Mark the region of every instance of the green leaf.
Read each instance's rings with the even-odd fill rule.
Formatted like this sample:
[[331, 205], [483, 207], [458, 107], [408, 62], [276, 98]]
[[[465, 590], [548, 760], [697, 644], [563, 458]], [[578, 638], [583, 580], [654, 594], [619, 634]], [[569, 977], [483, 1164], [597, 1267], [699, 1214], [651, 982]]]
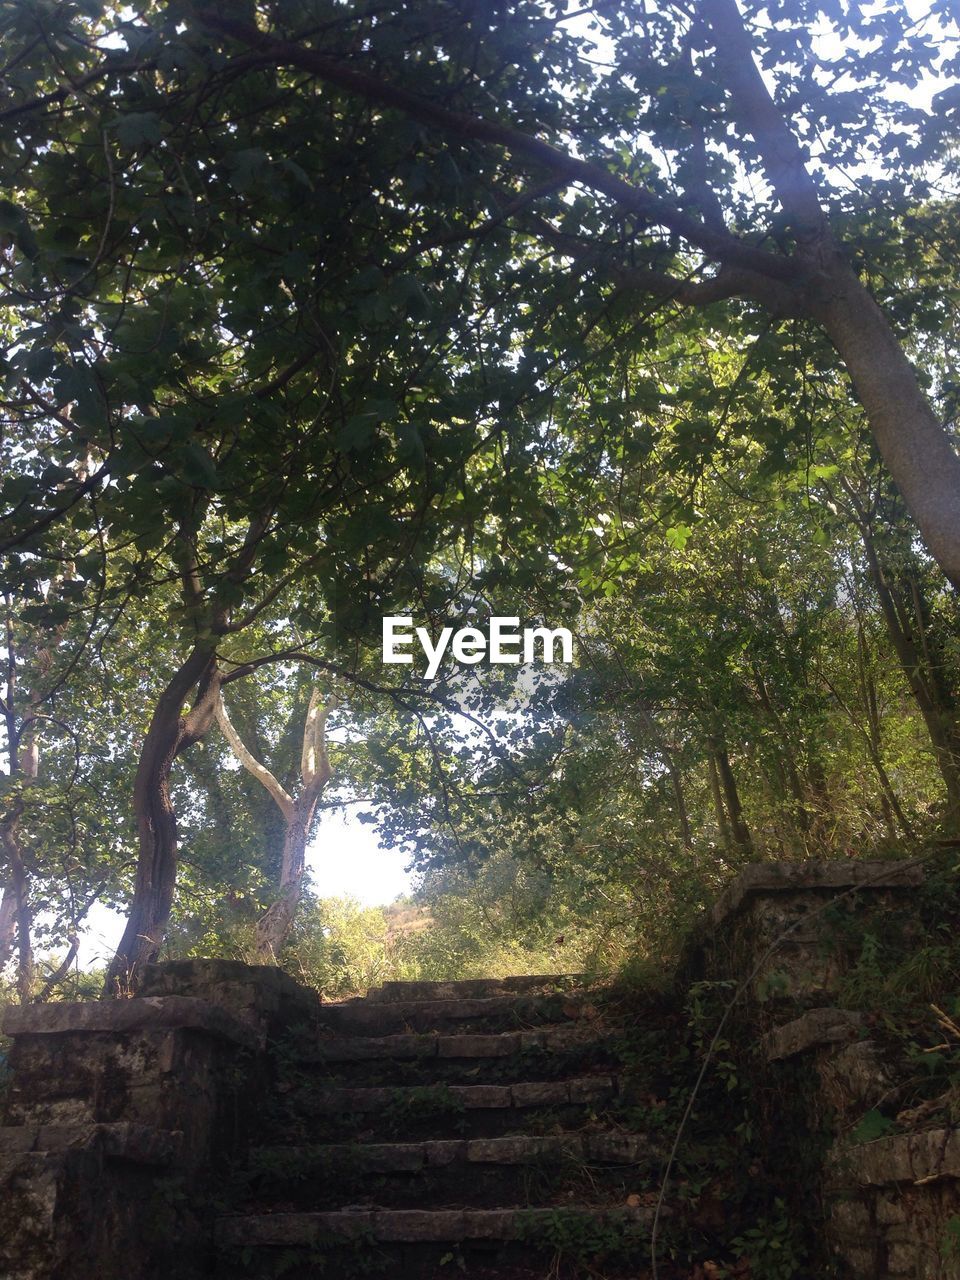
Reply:
[[152, 145], [161, 141], [162, 133], [160, 117], [154, 112], [133, 112], [117, 117], [113, 123], [113, 130], [120, 144], [125, 147], [135, 149], [146, 144]]
[[678, 524], [668, 528], [665, 533], [665, 537], [668, 544], [675, 550], [682, 551], [685, 547], [687, 542], [693, 531], [691, 527], [685, 524]]
[[867, 1112], [853, 1130], [852, 1135], [854, 1141], [864, 1143], [873, 1141], [884, 1136], [895, 1128], [895, 1122], [874, 1108]]

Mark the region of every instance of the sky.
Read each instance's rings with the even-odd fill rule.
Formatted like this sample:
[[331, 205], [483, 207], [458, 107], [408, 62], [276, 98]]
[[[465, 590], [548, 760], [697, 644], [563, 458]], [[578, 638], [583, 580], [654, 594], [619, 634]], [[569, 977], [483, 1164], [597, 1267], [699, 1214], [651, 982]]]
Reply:
[[364, 905], [385, 905], [412, 891], [415, 877], [405, 870], [407, 856], [394, 850], [379, 849], [375, 826], [358, 821], [358, 811], [347, 813], [332, 811], [322, 816], [317, 834], [308, 851], [307, 865], [315, 893], [320, 897], [353, 896]]

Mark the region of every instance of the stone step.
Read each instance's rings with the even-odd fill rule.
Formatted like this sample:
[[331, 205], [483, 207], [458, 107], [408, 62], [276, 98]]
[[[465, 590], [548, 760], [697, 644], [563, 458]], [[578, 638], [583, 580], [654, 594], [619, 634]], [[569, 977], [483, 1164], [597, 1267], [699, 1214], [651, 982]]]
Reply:
[[251, 1154], [251, 1164], [280, 1171], [286, 1166], [292, 1169], [309, 1169], [312, 1164], [334, 1169], [342, 1163], [369, 1173], [416, 1173], [426, 1169], [457, 1165], [522, 1165], [547, 1159], [588, 1161], [618, 1165], [634, 1165], [650, 1158], [654, 1151], [650, 1139], [642, 1135], [596, 1131], [544, 1136], [527, 1135], [474, 1139], [430, 1140], [409, 1143], [321, 1144], [310, 1146], [276, 1146], [257, 1148]]
[[589, 1022], [575, 1025], [523, 1031], [511, 1031], [485, 1034], [403, 1033], [384, 1036], [329, 1036], [298, 1056], [298, 1063], [352, 1063], [368, 1061], [419, 1061], [431, 1059], [480, 1059], [501, 1058], [529, 1052], [561, 1053], [598, 1044], [605, 1038], [598, 1030], [591, 1030]]
[[428, 1032], [458, 1024], [482, 1024], [480, 1029], [485, 1031], [520, 1030], [551, 1023], [560, 1024], [596, 1016], [596, 1007], [586, 997], [559, 994], [537, 995], [508, 994], [486, 997], [455, 999], [400, 1000], [379, 1002], [362, 999], [321, 1005], [319, 1020], [321, 1032], [361, 1035], [384, 1036], [400, 1032]]
[[586, 1223], [649, 1227], [654, 1209], [645, 1207], [555, 1209], [510, 1207], [493, 1209], [430, 1209], [426, 1210], [344, 1209], [340, 1211], [244, 1214], [221, 1218], [216, 1222], [215, 1239], [218, 1248], [248, 1250], [256, 1247], [317, 1249], [338, 1241], [398, 1243], [433, 1242], [453, 1243], [484, 1240], [513, 1241], [530, 1237], [540, 1226], [547, 1228], [561, 1216], [568, 1221], [576, 1219]]
[[543, 1136], [526, 1134], [478, 1139], [451, 1139], [385, 1143], [371, 1133], [370, 1142], [258, 1148], [251, 1152], [244, 1179], [245, 1191], [241, 1207], [258, 1212], [336, 1210], [348, 1204], [353, 1208], [495, 1208], [507, 1205], [577, 1204], [586, 1197], [589, 1204], [623, 1205], [629, 1195], [648, 1191], [657, 1184], [664, 1154], [639, 1135], [615, 1135], [593, 1131]]
[[366, 999], [372, 1002], [385, 1003], [445, 999], [485, 998], [517, 993], [549, 993], [583, 991], [587, 981], [583, 974], [555, 974], [551, 975], [521, 975], [502, 978], [492, 978], [440, 981], [390, 981], [368, 991]]
[[443, 1085], [435, 1088], [411, 1086], [383, 1087], [339, 1087], [304, 1091], [296, 1101], [311, 1115], [342, 1116], [382, 1110], [428, 1109], [433, 1105], [439, 1109], [472, 1111], [476, 1110], [589, 1105], [614, 1098], [618, 1088], [617, 1078], [608, 1074], [557, 1081], [530, 1081], [507, 1084], [473, 1085]]

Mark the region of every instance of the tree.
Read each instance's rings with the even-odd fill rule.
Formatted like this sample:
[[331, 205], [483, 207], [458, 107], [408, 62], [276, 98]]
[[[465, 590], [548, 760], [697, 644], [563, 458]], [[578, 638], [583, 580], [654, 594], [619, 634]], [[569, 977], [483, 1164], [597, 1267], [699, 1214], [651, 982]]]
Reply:
[[[4, 599], [2, 728], [7, 767], [0, 777], [0, 825], [10, 882], [0, 909], [0, 920], [8, 918], [9, 927], [0, 932], [0, 971], [16, 950], [20, 999], [47, 998], [64, 978], [76, 956], [85, 917], [96, 902], [115, 904], [127, 888], [134, 838], [125, 791], [131, 783], [130, 754], [144, 711], [143, 668], [163, 652], [163, 633], [145, 624], [151, 611], [139, 605], [129, 607], [121, 625], [115, 617], [102, 619], [104, 629], [95, 635], [71, 571], [70, 544], [63, 547], [57, 578], [22, 582], [16, 595], [8, 593]], [[45, 975], [43, 952], [64, 947], [67, 954]]]
[[[253, 82], [235, 76], [170, 10], [150, 9], [154, 32], [106, 12], [91, 17], [68, 6], [51, 13], [26, 3], [8, 14], [12, 53], [7, 75], [15, 92], [39, 92], [47, 106], [5, 114], [5, 163], [13, 201], [5, 205], [5, 276], [15, 304], [7, 350], [5, 411], [16, 472], [5, 482], [7, 579], [13, 592], [55, 563], [64, 526], [79, 546], [76, 583], [93, 611], [148, 594], [166, 604], [175, 652], [153, 673], [158, 691], [132, 789], [140, 846], [132, 909], [111, 978], [126, 983], [156, 953], [173, 901], [178, 859], [170, 780], [174, 762], [210, 731], [222, 686], [304, 652], [349, 669], [379, 613], [396, 611], [395, 596], [423, 600], [431, 589], [424, 566], [435, 547], [475, 521], [499, 472], [484, 455], [503, 454], [507, 437], [528, 427], [489, 415], [488, 389], [511, 395], [512, 379], [465, 358], [476, 347], [490, 360], [509, 348], [510, 332], [472, 307], [468, 284], [412, 277], [408, 263], [419, 235], [442, 236], [428, 199], [410, 226], [410, 202], [381, 199], [380, 176], [406, 153], [409, 184], [426, 181], [412, 137], [372, 137], [364, 106], [323, 103], [265, 67]], [[52, 88], [62, 71], [89, 87], [79, 99]], [[244, 639], [261, 621], [267, 625], [265, 648], [245, 648]], [[448, 182], [440, 156], [425, 185]], [[106, 63], [98, 42], [112, 32]]]
[[265, 788], [280, 810], [285, 826], [279, 879], [274, 900], [257, 925], [256, 948], [258, 956], [265, 962], [275, 962], [289, 933], [300, 897], [305, 864], [305, 852], [320, 797], [332, 774], [327, 748], [326, 729], [328, 716], [339, 704], [333, 695], [321, 706], [316, 688], [311, 693], [304, 724], [300, 769], [300, 786], [292, 797], [270, 770], [252, 755], [232, 725], [221, 697], [216, 710], [217, 721], [241, 765]]
[[[733, 0], [703, 0], [694, 7], [670, 6], [642, 14], [609, 6], [592, 12], [614, 42], [622, 79], [612, 75], [595, 96], [569, 45], [556, 38], [563, 14], [531, 2], [508, 20], [502, 10], [440, 4], [430, 13], [358, 7], [337, 24], [322, 4], [313, 13], [328, 17], [314, 42], [296, 32], [309, 24], [310, 6], [277, 6], [264, 12], [266, 30], [209, 6], [194, 9], [200, 23], [278, 67], [293, 67], [392, 112], [400, 112], [459, 143], [474, 142], [505, 152], [517, 168], [548, 176], [550, 187], [594, 192], [613, 207], [600, 214], [601, 233], [591, 234], [598, 212], [589, 205], [560, 206], [555, 223], [534, 219], [531, 232], [572, 267], [585, 264], [635, 298], [638, 309], [665, 301], [692, 308], [734, 298], [760, 304], [776, 320], [799, 317], [821, 328], [844, 362], [883, 459], [934, 557], [955, 587], [960, 587], [960, 460], [951, 439], [925, 396], [896, 332], [855, 269], [861, 246], [844, 240], [845, 203], [832, 186], [830, 168], [860, 157], [839, 136], [872, 109], [881, 122], [929, 132], [917, 142], [900, 132], [865, 140], [903, 181], [906, 167], [931, 159], [941, 127], [937, 119], [885, 97], [890, 79], [910, 84], [934, 68], [955, 74], [960, 63], [914, 30], [904, 4], [871, 18], [827, 4], [750, 5], [745, 18]], [[732, 146], [742, 175], [758, 165], [778, 207], [739, 191], [724, 153]], [[558, 112], [555, 92], [532, 100], [530, 81], [543, 87], [557, 66], [575, 89], [574, 106]], [[825, 23], [850, 45], [834, 60], [817, 55], [816, 22]], [[814, 177], [807, 156], [819, 129], [832, 139]], [[948, 3], [934, 3], [930, 15], [955, 35], [958, 27]], [[857, 88], [835, 95], [816, 76], [850, 76]], [[500, 80], [472, 72], [479, 48], [484, 64], [509, 67]], [[497, 109], [477, 111], [478, 102], [494, 95]], [[587, 155], [561, 144], [574, 135]], [[861, 51], [876, 36], [880, 50]], [[779, 90], [772, 93], [757, 61]], [[602, 145], [616, 136], [618, 152]], [[798, 68], [803, 89], [792, 91]], [[356, 40], [367, 32], [359, 59]]]
[[[687, 397], [691, 431], [658, 461], [677, 481], [656, 518], [681, 541], [692, 524], [688, 462], [732, 423], [773, 453], [817, 413], [806, 392], [845, 363], [890, 473], [948, 579], [960, 583], [960, 462], [906, 355], [922, 355], [953, 287], [930, 262], [953, 235], [948, 200], [930, 202], [924, 167], [952, 177], [955, 126], [949, 94], [937, 115], [895, 97], [888, 82], [956, 72], [949, 5], [932, 7], [942, 47], [932, 48], [899, 4], [878, 14], [850, 14], [825, 3], [751, 4], [743, 17], [731, 0], [646, 10], [606, 3], [590, 14], [614, 59], [610, 71], [595, 68], [566, 15], [545, 0], [374, 5], [316, 0], [222, 6], [150, 2], [136, 11], [20, 2], [4, 13], [8, 105], [0, 113], [0, 166], [10, 198], [0, 206], [1, 272], [11, 305], [4, 322], [4, 585], [14, 594], [54, 576], [68, 543], [76, 601], [96, 637], [139, 598], [151, 599], [171, 644], [149, 664], [152, 705], [132, 791], [140, 844], [132, 911], [111, 978], [124, 983], [156, 952], [173, 903], [179, 855], [171, 783], [173, 765], [209, 733], [223, 689], [279, 662], [312, 662], [328, 675], [364, 679], [378, 615], [417, 607], [435, 622], [471, 591], [490, 599], [518, 586], [536, 615], [548, 600], [576, 610], [576, 587], [555, 569], [555, 546], [573, 561], [596, 550], [589, 486], [619, 449], [644, 464], [650, 416]], [[756, 838], [718, 706], [702, 705], [722, 819], [743, 849]], [[809, 814], [817, 769], [785, 753], [788, 682], [778, 689], [764, 674], [755, 689], [793, 806]], [[749, 348], [736, 378], [691, 378], [690, 350], [721, 338]], [[565, 401], [580, 387], [595, 387], [596, 424], [566, 418], [575, 447], [556, 439]], [[617, 373], [632, 359], [669, 373], [638, 394], [617, 395]], [[685, 804], [682, 760], [666, 739], [658, 749], [678, 806]], [[447, 777], [431, 753], [432, 803], [449, 814]], [[763, 368], [773, 408], [758, 418], [750, 381]], [[852, 194], [839, 186], [843, 165], [873, 164]], [[949, 381], [941, 360], [925, 381], [946, 407]], [[406, 723], [434, 745], [421, 697]], [[714, 693], [729, 691], [730, 672], [718, 658]], [[840, 39], [840, 53], [825, 51], [817, 23]], [[678, 351], [686, 385], [669, 384]]]

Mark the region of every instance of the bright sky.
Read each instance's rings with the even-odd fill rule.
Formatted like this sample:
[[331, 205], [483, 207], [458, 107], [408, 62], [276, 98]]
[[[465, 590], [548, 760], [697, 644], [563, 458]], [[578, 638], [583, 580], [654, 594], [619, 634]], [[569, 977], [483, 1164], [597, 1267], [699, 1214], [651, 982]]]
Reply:
[[323, 815], [317, 835], [308, 852], [307, 865], [315, 891], [319, 897], [352, 896], [365, 905], [384, 905], [412, 891], [414, 877], [405, 870], [406, 856], [393, 850], [383, 850], [378, 847], [375, 826], [359, 822], [356, 808], [346, 814], [331, 812]]

